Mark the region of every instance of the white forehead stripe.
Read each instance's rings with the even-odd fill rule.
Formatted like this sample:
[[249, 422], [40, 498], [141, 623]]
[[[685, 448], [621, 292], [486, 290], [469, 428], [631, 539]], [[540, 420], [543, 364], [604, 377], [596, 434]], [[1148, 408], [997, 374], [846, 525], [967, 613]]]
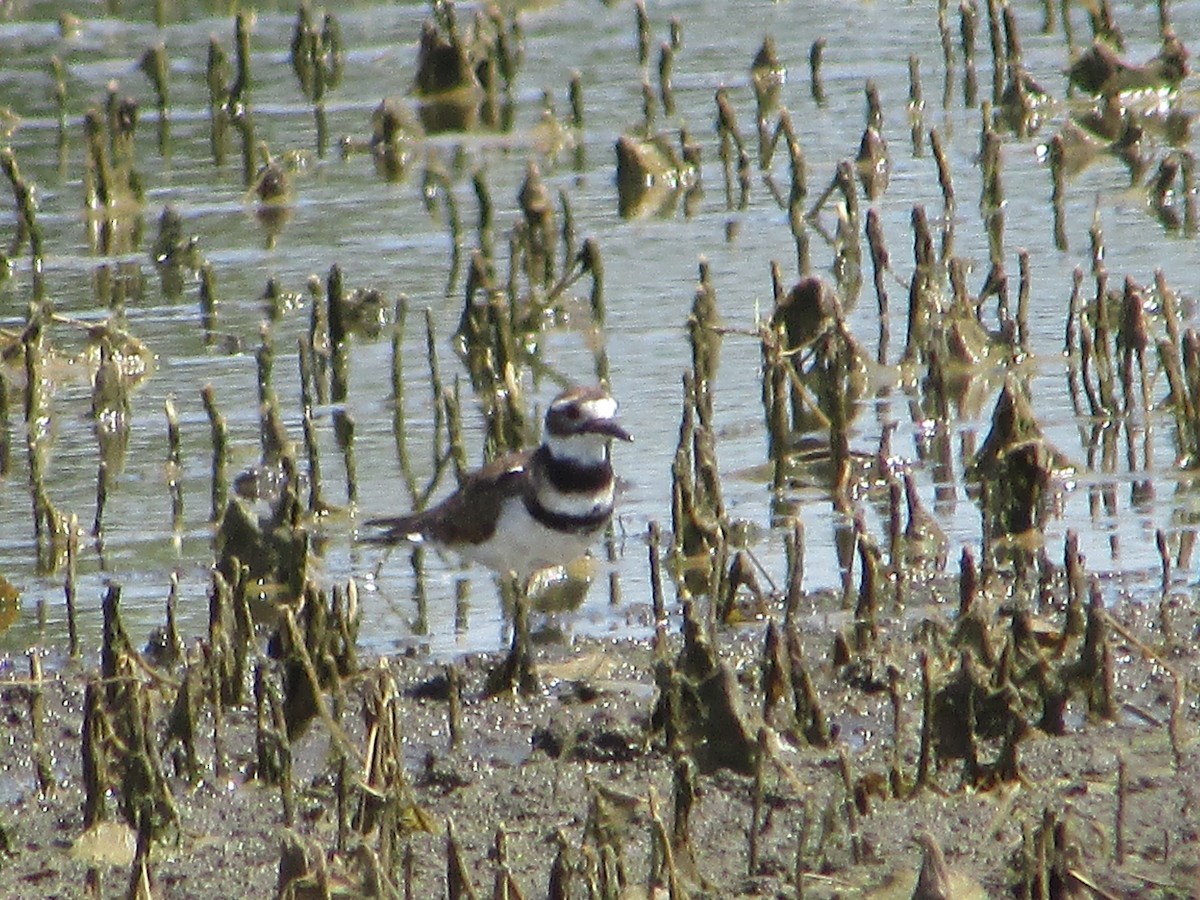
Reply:
[[595, 420], [606, 420], [615, 418], [618, 406], [616, 400], [611, 397], [600, 397], [595, 399], [584, 401], [581, 405], [584, 415], [588, 418]]

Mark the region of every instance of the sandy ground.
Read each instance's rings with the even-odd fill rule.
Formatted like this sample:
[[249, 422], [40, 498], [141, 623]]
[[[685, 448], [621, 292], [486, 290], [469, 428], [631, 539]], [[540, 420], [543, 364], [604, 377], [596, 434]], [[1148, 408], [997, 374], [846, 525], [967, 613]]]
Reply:
[[[1114, 722], [1089, 718], [1077, 697], [1068, 702], [1062, 736], [1033, 730], [1019, 742], [1019, 779], [966, 785], [961, 764], [942, 765], [926, 788], [913, 792], [921, 733], [921, 670], [915, 636], [954, 618], [945, 603], [915, 606], [880, 622], [882, 648], [901, 702], [898, 733], [889, 693], [874, 688], [858, 666], [831, 666], [832, 620], [815, 616], [799, 622], [798, 635], [835, 742], [822, 749], [769, 729], [758, 775], [698, 770], [651, 725], [657, 696], [652, 648], [637, 642], [582, 642], [536, 649], [540, 689], [530, 697], [483, 695], [494, 657], [464, 659], [460, 741], [452, 749], [443, 668], [410, 657], [373, 661], [348, 680], [332, 707], [350, 745], [349, 780], [365, 768], [364, 699], [384, 685], [393, 692], [407, 800], [397, 843], [381, 842], [379, 826], [362, 834], [349, 810], [338, 854], [337, 773], [327, 723], [319, 718], [293, 746], [294, 823], [286, 830], [280, 790], [255, 780], [255, 716], [252, 702], [223, 715], [224, 775], [215, 775], [211, 706], [199, 713], [201, 778], [194, 784], [174, 773], [177, 750], [163, 755], [180, 826], [150, 848], [149, 873], [152, 897], [272, 896], [278, 890], [282, 846], [290, 845], [309, 862], [284, 866], [349, 897], [392, 886], [396, 896], [446, 897], [448, 825], [452, 821], [464, 870], [480, 896], [588, 896], [607, 853], [618, 897], [667, 896], [668, 872], [659, 864], [670, 845], [678, 895], [721, 897], [912, 897], [926, 844], [943, 849], [949, 893], [923, 882], [917, 897], [1038, 896], [1039, 877], [1027, 874], [1041, 854], [1046, 889], [1051, 896], [1187, 897], [1200, 891], [1195, 631], [1194, 614], [1180, 607], [1167, 610], [1171, 639], [1163, 638], [1160, 610], [1114, 609], [1113, 655], [1118, 704]], [[39, 793], [31, 756], [30, 687], [25, 659], [5, 663], [2, 826], [8, 850], [0, 860], [0, 896], [77, 898], [91, 879], [105, 897], [126, 895], [136, 839], [120, 812], [121, 778], [112, 775], [103, 826], [85, 835], [80, 738], [86, 669], [68, 665], [42, 683], [42, 738], [54, 784], [46, 796]], [[735, 677], [747, 722], [754, 723], [762, 706], [764, 625], [760, 622], [721, 630], [717, 655]], [[146, 678], [161, 747], [173, 691]], [[551, 872], [561, 845], [566, 868], [576, 873], [565, 891], [555, 895]], [[672, 659], [681, 645], [678, 613], [667, 631]], [[889, 764], [899, 750], [899, 786], [889, 787]], [[674, 827], [691, 795], [686, 834]], [[995, 756], [997, 741], [982, 741], [981, 760]], [[750, 839], [756, 784], [759, 798], [753, 851]], [[497, 884], [497, 870], [511, 876], [507, 895]], [[503, 869], [495, 847], [498, 831], [503, 837]], [[1039, 839], [1046, 821], [1055, 840]]]

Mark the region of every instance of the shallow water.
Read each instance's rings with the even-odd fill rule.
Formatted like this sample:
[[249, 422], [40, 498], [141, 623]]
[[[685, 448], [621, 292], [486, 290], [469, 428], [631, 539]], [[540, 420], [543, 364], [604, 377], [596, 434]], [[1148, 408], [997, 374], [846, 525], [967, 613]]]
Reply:
[[[267, 278], [300, 293], [307, 277], [340, 265], [348, 288], [375, 287], [410, 301], [404, 345], [409, 449], [420, 481], [429, 476], [433, 416], [421, 313], [431, 310], [446, 381], [462, 371], [448, 340], [462, 309], [462, 278], [448, 295], [450, 239], [443, 210], [426, 212], [419, 161], [399, 184], [382, 181], [366, 155], [340, 157], [337, 139], [369, 137], [371, 112], [383, 97], [407, 95], [425, 4], [338, 4], [346, 56], [344, 80], [326, 99], [330, 152], [318, 160], [313, 110], [298, 88], [286, 54], [296, 13], [293, 4], [261, 4], [253, 25], [251, 103], [258, 135], [274, 152], [309, 151], [312, 165], [296, 175], [290, 216], [272, 245], [245, 194], [236, 139], [223, 166], [211, 162], [204, 64], [210, 34], [233, 52], [233, 17], [206, 4], [176, 4], [163, 28], [155, 28], [148, 4], [123, 4], [120, 16], [87, 15], [72, 36], [60, 37], [56, 4], [14, 3], [0, 9], [0, 102], [22, 118], [8, 139], [26, 179], [37, 184], [46, 252], [46, 290], [60, 313], [98, 320], [93, 283], [98, 266], [124, 264], [141, 272], [143, 290], [126, 305], [127, 328], [155, 351], [157, 368], [132, 396], [132, 433], [123, 470], [110, 489], [102, 553], [84, 540], [79, 566], [80, 625], [85, 651], [99, 646], [99, 599], [108, 580], [122, 584], [126, 626], [136, 639], [161, 622], [171, 572], [180, 576], [180, 628], [190, 637], [205, 633], [211, 558], [209, 433], [199, 391], [209, 383], [228, 422], [236, 472], [259, 457], [254, 358]], [[617, 213], [613, 143], [642, 117], [641, 80], [658, 76], [637, 66], [632, 6], [569, 2], [522, 13], [526, 44], [511, 133], [436, 136], [426, 146], [450, 172], [463, 230], [463, 260], [474, 246], [474, 173], [483, 168], [495, 208], [497, 241], [519, 214], [516, 197], [528, 158], [538, 159], [551, 192], [567, 194], [579, 236], [596, 238], [604, 257], [612, 386], [636, 444], [617, 449], [617, 466], [628, 482], [613, 547], [612, 579], [598, 577], [582, 607], [538, 620], [548, 630], [638, 636], [649, 628], [646, 525], [670, 522], [670, 471], [680, 415], [681, 375], [691, 364], [685, 329], [701, 257], [707, 258], [724, 323], [748, 331], [771, 307], [770, 261], [795, 279], [795, 252], [786, 217], [756, 171], [746, 209], [727, 209], [713, 126], [715, 88], [727, 84], [743, 132], [753, 143], [754, 105], [748, 69], [765, 33], [773, 34], [789, 73], [783, 92], [806, 156], [811, 199], [827, 184], [838, 161], [855, 155], [865, 120], [864, 81], [878, 83], [892, 162], [891, 186], [877, 203], [895, 272], [906, 281], [912, 271], [910, 213], [916, 203], [938, 216], [942, 201], [932, 156], [913, 154], [907, 112], [909, 55], [921, 59], [926, 123], [944, 135], [958, 198], [955, 252], [974, 263], [969, 285], [976, 292], [987, 272], [987, 244], [978, 212], [980, 110], [963, 104], [961, 64], [947, 105], [935, 4], [772, 3], [715, 4], [693, 1], [651, 5], [652, 48], [665, 39], [671, 16], [683, 23], [683, 44], [673, 64], [677, 114], [657, 127], [687, 127], [703, 149], [703, 194], [689, 214], [623, 222]], [[1050, 440], [1081, 467], [1045, 532], [1051, 557], [1058, 558], [1066, 529], [1078, 530], [1090, 570], [1106, 575], [1106, 590], [1158, 598], [1157, 528], [1176, 541], [1198, 518], [1198, 495], [1176, 470], [1171, 418], [1164, 412], [1135, 425], [1138, 443], [1148, 427], [1153, 454], [1147, 473], [1129, 467], [1121, 437], [1113, 466], [1086, 470], [1088, 422], [1076, 421], [1061, 347], [1074, 267], [1091, 265], [1087, 231], [1100, 216], [1111, 285], [1129, 275], [1145, 286], [1160, 267], [1189, 310], [1200, 275], [1196, 241], [1169, 233], [1153, 219], [1120, 163], [1104, 158], [1068, 183], [1068, 252], [1053, 250], [1050, 177], [1037, 152], [1069, 111], [1061, 102], [1033, 139], [1004, 138], [1007, 267], [1015, 288], [1018, 247], [1031, 253], [1034, 406]], [[508, 628], [490, 576], [429, 554], [425, 562], [425, 608], [418, 608], [408, 554], [353, 545], [351, 518], [334, 516], [320, 526], [320, 578], [329, 585], [355, 576], [364, 590], [363, 646], [382, 652], [418, 645], [440, 656], [502, 645]], [[755, 470], [766, 462], [757, 339], [732, 333], [724, 341], [715, 389], [719, 457], [729, 512], [759, 527], [752, 549], [776, 580], [783, 578], [782, 529], [771, 530], [773, 493]], [[83, 111], [102, 102], [110, 79], [140, 103], [136, 164], [146, 190], [141, 244], [128, 254], [105, 258], [90, 245], [83, 210]], [[18, 391], [13, 390], [13, 467], [0, 482], [0, 573], [22, 590], [21, 613], [0, 639], [5, 651], [66, 646], [62, 574], [37, 573]], [[391, 431], [390, 340], [355, 342], [347, 410], [355, 417], [360, 516], [407, 509]], [[936, 486], [917, 449], [926, 431], [889, 368], [854, 422], [853, 449], [874, 453], [883, 423], [896, 422], [892, 453], [913, 467], [922, 497], [952, 538], [951, 558], [980, 539], [979, 511], [962, 484], [959, 459], [952, 480]], [[69, 373], [57, 381], [51, 402], [54, 438], [48, 481], [52, 502], [89, 524], [94, 518], [97, 458], [86, 377]], [[164, 298], [149, 252], [165, 204], [176, 206], [215, 271], [219, 301], [214, 334], [203, 327], [195, 282], [177, 299]], [[571, 71], [581, 72], [586, 113], [581, 165], [571, 151], [549, 158], [536, 145], [544, 90], [564, 117]], [[793, 492], [803, 505], [810, 590], [838, 586], [833, 509], [822, 491]], [[310, 316], [304, 304], [273, 325], [274, 382], [292, 439], [301, 437], [295, 346]], [[1039, 34], [1042, 3], [1015, 3], [1028, 68], [1053, 96], [1064, 96], [1062, 36]], [[595, 377], [587, 324], [551, 330], [539, 342], [542, 362], [565, 380]], [[152, 88], [136, 66], [143, 50], [162, 39], [170, 58], [169, 139], [160, 155]], [[166, 398], [173, 398], [183, 428], [184, 529], [174, 534], [166, 474]], [[1134, 61], [1157, 51], [1153, 6], [1121, 4], [1117, 14]], [[31, 289], [25, 257], [0, 287], [0, 328], [20, 328]], [[999, 382], [997, 378], [953, 424], [954, 447], [983, 442]], [[343, 472], [327, 408], [316, 410], [327, 499], [344, 502]], [[62, 153], [47, 67], [53, 53], [68, 67], [68, 123]], [[873, 354], [878, 323], [867, 258], [866, 285], [848, 321]], [[1200, 0], [1171, 4], [1183, 44], [1200, 42]], [[812, 99], [806, 59], [817, 37], [826, 38], [823, 107]], [[905, 290], [891, 280], [891, 362], [903, 347]], [[480, 460], [480, 418], [463, 381], [470, 453]], [[985, 23], [977, 43], [979, 94], [989, 92], [991, 77]], [[813, 232], [813, 270], [828, 274], [833, 249]], [[16, 217], [6, 190], [0, 203], [0, 235], [9, 242]], [[525, 385], [542, 405], [558, 390], [552, 378]], [[781, 147], [772, 174], [786, 192], [787, 158]], [[1185, 83], [1184, 108], [1197, 108], [1194, 77]], [[1175, 574], [1182, 588], [1196, 578], [1189, 565]], [[1150, 477], [1153, 491], [1135, 495], [1135, 481]], [[573, 321], [587, 323], [585, 295]]]

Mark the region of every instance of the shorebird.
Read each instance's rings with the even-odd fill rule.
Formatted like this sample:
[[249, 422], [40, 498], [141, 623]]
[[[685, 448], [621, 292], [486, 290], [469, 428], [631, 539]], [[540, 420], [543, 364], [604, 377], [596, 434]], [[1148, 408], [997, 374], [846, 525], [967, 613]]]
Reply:
[[370, 519], [364, 525], [382, 531], [363, 540], [381, 544], [426, 543], [453, 551], [468, 560], [526, 581], [539, 570], [567, 563], [583, 555], [612, 519], [616, 481], [611, 463], [612, 440], [633, 440], [616, 419], [618, 403], [601, 387], [576, 387], [557, 395], [547, 410], [542, 442], [538, 447], [505, 455], [467, 476], [457, 491], [430, 509], [408, 515]]

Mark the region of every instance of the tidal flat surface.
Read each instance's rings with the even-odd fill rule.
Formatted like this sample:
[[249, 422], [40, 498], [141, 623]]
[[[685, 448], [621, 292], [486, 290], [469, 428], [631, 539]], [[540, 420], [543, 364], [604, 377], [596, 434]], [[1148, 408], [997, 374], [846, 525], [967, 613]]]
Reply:
[[[423, 316], [428, 310], [447, 385], [464, 372], [450, 342], [463, 308], [465, 267], [477, 243], [475, 175], [486, 183], [498, 236], [520, 218], [517, 197], [529, 160], [537, 161], [554, 205], [568, 204], [577, 238], [593, 238], [603, 252], [607, 319], [598, 331], [587, 314], [586, 280], [563, 318], [537, 336], [537, 366], [520, 377], [534, 410], [564, 382], [594, 380], [596, 345], [602, 345], [635, 447], [618, 449], [617, 467], [627, 482], [610, 557], [582, 607], [557, 617], [548, 628], [596, 634], [647, 635], [646, 528], [651, 520], [670, 526], [670, 474], [690, 353], [685, 329], [701, 259], [706, 259], [726, 337], [712, 384], [724, 494], [731, 516], [751, 526], [753, 552], [777, 581], [784, 574], [778, 506], [799, 503], [806, 526], [807, 588], [837, 588], [840, 581], [834, 534], [846, 524], [820, 484], [797, 484], [779, 496], [763, 473], [767, 458], [756, 328], [771, 314], [773, 260], [791, 283], [798, 276], [795, 244], [774, 190], [787, 192], [789, 159], [780, 145], [767, 172], [759, 169], [750, 63], [768, 34], [786, 71], [780, 92], [806, 159], [810, 207], [843, 159], [855, 157], [866, 121], [865, 84], [877, 86], [891, 170], [888, 188], [873, 202], [892, 261], [889, 351], [853, 414], [852, 451], [872, 454], [885, 427], [896, 427], [890, 447], [957, 549], [980, 541], [979, 511], [964, 489], [962, 452], [982, 443], [1000, 384], [998, 366], [982, 371], [949, 422], [953, 467], [927, 465], [933, 423], [919, 409], [915, 376], [901, 369], [913, 206], [924, 206], [937, 225], [944, 205], [927, 129], [940, 132], [957, 196], [953, 246], [976, 293], [988, 275], [988, 245], [981, 214], [980, 121], [992, 85], [986, 28], [978, 33], [975, 104], [965, 103], [965, 65], [953, 16], [954, 62], [944, 68], [935, 4], [818, 4], [801, 12], [784, 3], [747, 7], [731, 26], [719, 6], [678, 4], [650, 9], [651, 61], [640, 67], [631, 8], [569, 3], [523, 11], [524, 54], [504, 128], [432, 134], [415, 145], [405, 170], [385, 180], [366, 154], [342, 155], [338, 142], [370, 139], [372, 110], [387, 96], [409, 105], [424, 5], [351, 4], [337, 11], [345, 57], [341, 81], [325, 93], [323, 156], [314, 114], [287, 60], [296, 11], [289, 5], [258, 7], [250, 33], [254, 137], [292, 168], [292, 192], [277, 216], [263, 216], [245, 182], [237, 133], [228, 135], [223, 163], [214, 165], [204, 69], [211, 37], [233, 58], [233, 20], [200, 3], [174, 6], [159, 29], [144, 6], [59, 24], [56, 5], [10, 4], [3, 23], [5, 106], [15, 116], [6, 140], [39, 202], [46, 293], [58, 313], [96, 324], [113, 311], [98, 304], [98, 280], [111, 274], [124, 286], [123, 323], [154, 355], [153, 371], [130, 393], [128, 450], [108, 489], [101, 549], [85, 538], [79, 556], [80, 632], [93, 649], [99, 637], [98, 599], [107, 581], [122, 583], [124, 609], [135, 634], [159, 625], [171, 573], [179, 577], [179, 625], [187, 635], [203, 633], [212, 550], [209, 430], [199, 391], [208, 384], [228, 421], [233, 474], [260, 456], [255, 362], [268, 278], [296, 299], [270, 326], [275, 388], [291, 441], [302, 437], [295, 341], [308, 329], [311, 299], [304, 282], [339, 265], [348, 288], [378, 288], [388, 309], [403, 294], [410, 310], [402, 343], [407, 445], [419, 486], [433, 474], [434, 417]], [[1108, 595], [1158, 593], [1157, 529], [1176, 547], [1191, 533], [1196, 503], [1170, 418], [1160, 403], [1124, 422], [1100, 422], [1072, 406], [1064, 341], [1074, 268], [1091, 269], [1090, 229], [1100, 226], [1110, 281], [1151, 285], [1160, 269], [1189, 317], [1197, 272], [1196, 238], [1155, 216], [1143, 189], [1161, 158], [1194, 150], [1190, 129], [1174, 145], [1152, 134], [1144, 149], [1152, 164], [1134, 185], [1127, 165], [1101, 152], [1065, 185], [1065, 249], [1056, 249], [1045, 144], [1095, 101], [1067, 95], [1062, 27], [1043, 35], [1040, 4], [1015, 4], [1026, 70], [1049, 94], [1028, 137], [1001, 130], [1006, 269], [1016, 283], [1018, 249], [1029, 251], [1028, 335], [1020, 369], [1047, 437], [1076, 466], [1043, 530], [1050, 549], [1072, 528]], [[313, 524], [321, 579], [330, 585], [354, 576], [365, 589], [363, 644], [380, 652], [421, 645], [441, 657], [503, 645], [508, 631], [489, 576], [427, 556], [420, 601], [406, 553], [385, 560], [353, 543], [357, 519], [408, 508], [392, 430], [391, 343], [386, 327], [377, 338], [354, 338], [347, 410], [355, 421], [358, 498], [349, 506], [329, 406], [313, 409], [328, 500], [348, 510]], [[0, 572], [21, 590], [20, 612], [1, 639], [5, 648], [54, 647], [65, 626], [61, 573], [37, 570], [20, 409], [20, 369], [9, 366], [12, 453], [0, 500]], [[618, 216], [613, 142], [643, 121], [643, 80], [652, 87], [653, 129], [672, 135], [682, 126], [701, 149], [700, 190], [637, 219]], [[144, 201], [116, 217], [130, 236], [116, 252], [104, 253], [97, 234], [104, 216], [85, 211], [85, 110], [103, 107], [109, 87], [139, 104], [133, 154]], [[96, 511], [97, 459], [88, 372], [69, 366], [51, 376], [47, 484], [55, 506], [89, 527]], [[168, 296], [151, 257], [160, 215], [170, 204], [215, 278], [215, 308], [206, 316], [194, 274]], [[745, 202], [740, 204], [736, 172], [728, 198], [719, 157], [714, 92], [725, 85], [751, 157]], [[864, 241], [862, 289], [846, 305], [847, 326], [872, 356], [879, 344], [878, 313]], [[0, 288], [0, 325], [20, 330], [33, 289], [24, 253]], [[183, 521], [175, 527], [167, 478], [166, 399], [178, 409], [182, 444]], [[837, 217], [832, 202], [809, 225], [811, 271], [832, 281]], [[1157, 51], [1157, 17], [1140, 7], [1121, 22], [1129, 59], [1145, 60]], [[682, 44], [672, 60], [673, 116], [662, 112], [656, 61], [672, 17], [682, 25]], [[162, 41], [168, 54], [169, 107], [160, 122], [153, 85], [138, 67], [144, 50]], [[467, 389], [463, 404], [469, 461], [482, 462], [481, 414]], [[568, 83], [577, 70], [583, 90], [584, 128], [568, 128]], [[908, 57], [917, 58], [924, 95], [914, 147]], [[63, 61], [66, 91], [62, 131], [53, 95], [50, 56]], [[823, 37], [822, 104], [815, 101], [807, 60]], [[1160, 107], [1193, 115], [1192, 79]], [[68, 354], [81, 348], [79, 329], [55, 324], [52, 337]], [[1193, 4], [1173, 6], [1185, 46]], [[1191, 580], [1190, 558], [1175, 573], [1181, 587]], [[1152, 399], [1162, 401], [1168, 388], [1158, 372]], [[462, 230], [451, 238], [451, 206]]]
[[[228, 59], [217, 90], [235, 89], [235, 13], [215, 3], [110, 4], [64, 14], [59, 4], [10, 2], [0, 7], [0, 141], [16, 164], [0, 205], [0, 328], [9, 443], [0, 485], [0, 562], [7, 738], [0, 789], [20, 815], [0, 825], [16, 861], [0, 863], [9, 896], [72, 895], [83, 882], [125, 885], [141, 810], [129, 801], [130, 740], [101, 740], [112, 783], [78, 778], [85, 707], [104, 638], [101, 598], [119, 584], [123, 626], [138, 649], [172, 609], [191, 664], [121, 676], [155, 698], [140, 724], [162, 739], [179, 818], [154, 810], [177, 839], [145, 853], [164, 897], [272, 888], [323, 859], [360, 894], [378, 856], [388, 882], [430, 897], [445, 886], [443, 819], [454, 819], [476, 885], [497, 869], [496, 819], [512, 822], [510, 870], [533, 896], [547, 881], [557, 842], [579, 852], [576, 885], [597, 874], [603, 803], [616, 803], [632, 885], [665, 891], [658, 828], [672, 793], [671, 827], [685, 829], [688, 784], [701, 786], [694, 847], [674, 838], [694, 895], [911, 895], [922, 856], [911, 830], [919, 821], [977, 893], [1102, 890], [1113, 896], [1188, 896], [1194, 887], [1195, 645], [1196, 412], [1169, 386], [1172, 347], [1193, 364], [1197, 293], [1195, 75], [1168, 89], [1127, 92], [1109, 109], [1064, 74], [1102, 22], [1029, 0], [1008, 5], [1021, 56], [995, 78], [987, 4], [974, 5], [972, 63], [960, 8], [936, 3], [668, 3], [645, 8], [647, 58], [641, 62], [634, 5], [571, 1], [520, 10], [511, 48], [520, 62], [498, 108], [465, 112], [470, 128], [434, 123], [413, 91], [426, 4], [337, 4], [341, 68], [318, 102], [293, 71], [294, 3], [260, 4], [243, 21], [251, 80], [228, 112], [254, 127], [214, 137], [207, 70], [214, 46]], [[624, 489], [612, 533], [598, 549], [586, 596], [530, 613], [544, 688], [531, 700], [487, 695], [488, 669], [512, 639], [511, 611], [490, 575], [429, 552], [417, 561], [355, 542], [363, 518], [406, 510], [442, 468], [433, 497], [450, 491], [454, 473], [437, 459], [448, 439], [428, 355], [435, 348], [441, 386], [459, 391], [467, 463], [484, 462], [487, 398], [476, 393], [456, 343], [474, 251], [484, 251], [497, 285], [529, 283], [508, 257], [530, 164], [536, 163], [554, 219], [556, 277], [588, 239], [603, 259], [604, 317], [597, 316], [586, 275], [566, 286], [511, 373], [533, 423], [562, 384], [608, 378], [635, 444], [616, 448]], [[303, 520], [316, 587], [357, 586], [359, 656], [384, 662], [348, 677], [330, 715], [295, 743], [296, 808], [264, 785], [263, 726], [245, 697], [199, 704], [199, 760], [190, 774], [167, 711], [187, 700], [190, 674], [220, 693], [206, 659], [215, 554], [209, 390], [228, 427], [230, 481], [265, 456], [259, 386], [266, 347], [282, 430], [308, 480], [299, 351], [336, 265], [348, 290], [378, 291], [382, 318], [350, 335], [345, 398], [308, 404], [325, 506]], [[703, 380], [728, 535], [751, 555], [761, 597], [741, 584], [716, 654], [748, 710], [742, 742], [783, 740], [756, 755], [757, 775], [723, 763], [697, 777], [678, 770], [706, 751], [664, 738], [655, 665], [676, 654], [683, 599], [696, 583], [668, 578], [659, 657], [646, 648], [655, 629], [647, 531], [657, 522], [671, 558], [673, 470], [690, 371]], [[763, 400], [763, 330], [777, 302], [772, 265], [784, 293], [804, 275], [825, 282], [864, 361], [842, 431], [861, 479], [839, 491], [830, 476], [830, 428], [805, 428], [775, 460]], [[1027, 531], [1000, 537], [967, 477], [1009, 376], [1057, 460]], [[915, 208], [924, 210], [939, 258], [933, 294], [950, 297], [952, 260], [985, 339], [962, 349], [940, 409], [929, 356], [909, 342]], [[792, 584], [797, 650], [829, 735], [814, 737], [770, 708], [765, 619], [782, 617], [795, 518], [803, 521], [804, 575]], [[410, 819], [393, 825], [415, 855], [409, 882], [391, 831], [358, 821], [349, 853], [337, 785], [368, 805], [377, 772], [346, 778], [378, 735], [357, 714], [383, 707], [409, 730], [390, 745]], [[618, 197], [616, 141], [660, 134], [675, 147], [699, 164], [664, 173], [628, 207]], [[41, 553], [35, 530], [38, 485], [56, 512], [80, 523], [73, 583], [82, 666], [69, 660], [63, 548]], [[761, 153], [752, 63], [768, 35], [774, 43], [773, 102], [761, 124], [772, 135], [787, 108], [808, 188], [790, 219], [797, 175], [785, 141]], [[104, 322], [145, 351], [114, 416], [90, 339]], [[907, 569], [909, 543], [889, 542], [905, 474], [946, 543]], [[45, 317], [36, 454], [28, 452], [21, 339], [33, 302]], [[1122, 57], [1139, 66], [1163, 51], [1158, 7], [1116, 4]], [[1145, 394], [1110, 397], [1086, 344], [1112, 341], [1114, 359], [1141, 340]], [[869, 125], [888, 176], [878, 193], [859, 185], [862, 165], [821, 204], [842, 163], [857, 158]], [[467, 741], [447, 747], [445, 662], [463, 667]], [[696, 368], [688, 331], [702, 270], [716, 305], [700, 322], [715, 362]], [[425, 127], [372, 150], [381, 100]], [[879, 279], [891, 302], [883, 327], [865, 224], [873, 218], [891, 260]], [[97, 796], [120, 828], [97, 850], [79, 812]], [[1197, 45], [1200, 2], [1170, 4], [1177, 41]], [[105, 468], [101, 516], [98, 436], [118, 419], [124, 445]], [[978, 561], [981, 640], [970, 646], [966, 577]], [[97, 147], [131, 180], [99, 197]], [[993, 680], [956, 707], [975, 652]], [[289, 189], [265, 203], [259, 165], [278, 163]], [[1101, 271], [1119, 312], [1107, 333], [1094, 304]], [[270, 683], [285, 680], [261, 652], [269, 624], [247, 645]], [[336, 423], [353, 424], [354, 499]], [[677, 25], [667, 104], [659, 63]], [[949, 205], [932, 144], [936, 133], [956, 199]], [[904, 604], [864, 603], [872, 559], [879, 593]], [[284, 822], [301, 832], [301, 866], [278, 831]], [[161, 43], [167, 93], [149, 78]], [[573, 121], [569, 86], [577, 74], [582, 122]], [[745, 144], [723, 165], [733, 122]], [[168, 403], [178, 419], [178, 461], [173, 460]], [[40, 262], [20, 216], [33, 211]], [[164, 242], [161, 221], [169, 208], [180, 228]], [[1056, 191], [1051, 159], [1063, 152], [1063, 184]], [[991, 288], [1000, 261], [1008, 303]], [[136, 118], [123, 146], [109, 132]], [[25, 652], [47, 671], [27, 679]]]

